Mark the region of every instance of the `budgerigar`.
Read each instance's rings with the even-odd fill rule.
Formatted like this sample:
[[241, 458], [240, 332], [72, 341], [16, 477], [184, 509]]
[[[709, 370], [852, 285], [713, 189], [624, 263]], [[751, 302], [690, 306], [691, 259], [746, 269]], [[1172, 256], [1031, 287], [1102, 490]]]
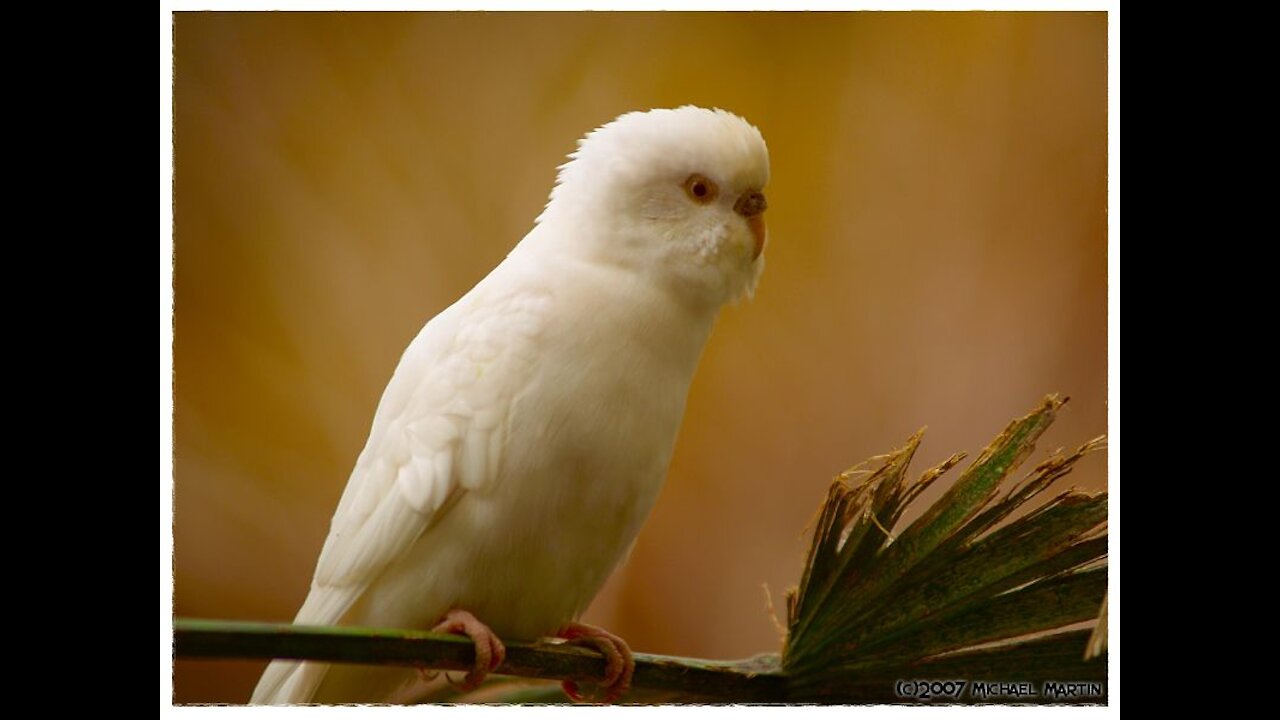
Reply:
[[[407, 348], [379, 403], [368, 439], [338, 505], [297, 624], [433, 629], [470, 635], [477, 648], [476, 666], [465, 682], [473, 686], [502, 663], [503, 642], [557, 636], [596, 646], [607, 657], [606, 700], [618, 700], [629, 686], [634, 665], [625, 641], [577, 620], [632, 545], [663, 484], [698, 360], [722, 305], [752, 294], [764, 265], [767, 149], [759, 130], [732, 113], [688, 106], [626, 114], [588, 134], [560, 171], [548, 204], [532, 229], [497, 267], [462, 298], [429, 321]], [[268, 667], [251, 698], [253, 703], [384, 702], [415, 677], [413, 669], [277, 660]]]

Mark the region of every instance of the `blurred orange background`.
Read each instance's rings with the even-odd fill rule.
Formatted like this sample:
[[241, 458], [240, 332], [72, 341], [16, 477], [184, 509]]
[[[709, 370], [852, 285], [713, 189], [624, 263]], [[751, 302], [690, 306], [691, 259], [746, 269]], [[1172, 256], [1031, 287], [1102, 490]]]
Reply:
[[[557, 167], [582, 134], [626, 111], [689, 104], [730, 108], [761, 128], [771, 153], [768, 263], [756, 299], [724, 311], [698, 372], [667, 484], [628, 564], [618, 570], [585, 618], [622, 634], [637, 651], [728, 659], [780, 648], [760, 587], [767, 582], [776, 603], [798, 579], [805, 547], [801, 533], [834, 473], [895, 447], [922, 424], [930, 427], [917, 471], [961, 448], [973, 452], [1052, 390], [1073, 398], [1038, 453], [1083, 442], [1106, 431], [1107, 23], [1106, 13], [177, 13], [174, 34], [175, 614], [188, 617], [289, 621], [302, 601], [330, 518], [400, 353], [424, 322], [481, 279], [527, 231], [545, 202]], [[175, 668], [175, 702], [245, 702], [265, 663], [178, 661]], [[1100, 453], [1082, 463], [1068, 483], [1096, 490], [1106, 486], [1106, 461]]]

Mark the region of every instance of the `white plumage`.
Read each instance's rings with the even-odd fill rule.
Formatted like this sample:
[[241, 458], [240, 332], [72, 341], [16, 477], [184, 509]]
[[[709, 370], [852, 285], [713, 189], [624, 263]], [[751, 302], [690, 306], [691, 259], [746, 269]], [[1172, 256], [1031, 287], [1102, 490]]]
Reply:
[[[752, 292], [764, 262], [763, 188], [768, 178], [768, 155], [760, 132], [740, 118], [724, 111], [687, 107], [627, 114], [589, 134], [561, 170], [550, 200], [535, 226], [502, 263], [464, 297], [432, 319], [409, 345], [382, 397], [367, 441], [337, 508], [306, 600], [294, 622], [429, 629], [451, 608], [467, 609], [503, 639], [533, 640], [580, 616], [635, 539], [665, 476], [694, 371], [720, 306]], [[252, 694], [254, 703], [379, 702], [414, 676], [413, 670], [274, 661]]]

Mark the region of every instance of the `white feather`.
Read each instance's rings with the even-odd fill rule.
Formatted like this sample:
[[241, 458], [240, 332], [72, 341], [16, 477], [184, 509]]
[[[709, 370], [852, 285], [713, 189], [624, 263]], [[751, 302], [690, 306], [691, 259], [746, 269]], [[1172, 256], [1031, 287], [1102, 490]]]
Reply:
[[[744, 219], [732, 213], [733, 193], [761, 190], [768, 178], [768, 158], [758, 130], [724, 111], [685, 108], [626, 115], [587, 136], [572, 162], [563, 166], [546, 212], [510, 256], [468, 294], [428, 323], [408, 347], [380, 402], [369, 437], [338, 505], [309, 592], [295, 623], [429, 628], [451, 607], [467, 608], [503, 638], [534, 640], [581, 614], [634, 540], [665, 475], [694, 370], [720, 305], [752, 290], [764, 259], [751, 255], [752, 239]], [[252, 698], [254, 703], [365, 702], [385, 699], [412, 671], [276, 661], [266, 670]], [[683, 197], [681, 183], [693, 171], [715, 179], [727, 200], [702, 207]], [[673, 208], [655, 216], [654, 206]]]

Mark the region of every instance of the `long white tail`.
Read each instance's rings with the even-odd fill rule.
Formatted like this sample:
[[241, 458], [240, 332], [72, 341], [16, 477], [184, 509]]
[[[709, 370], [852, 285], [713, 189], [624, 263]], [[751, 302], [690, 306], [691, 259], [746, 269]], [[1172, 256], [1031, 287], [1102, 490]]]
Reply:
[[266, 669], [254, 691], [250, 703], [255, 704], [298, 704], [311, 702], [329, 667], [326, 663], [305, 662], [289, 660], [275, 660]]
[[[250, 704], [299, 704], [313, 702], [316, 692], [329, 670], [330, 664], [289, 660], [274, 660], [266, 669], [252, 695]], [[310, 592], [294, 619], [294, 624], [307, 625], [336, 625], [364, 586], [336, 589], [319, 587], [313, 582]]]

